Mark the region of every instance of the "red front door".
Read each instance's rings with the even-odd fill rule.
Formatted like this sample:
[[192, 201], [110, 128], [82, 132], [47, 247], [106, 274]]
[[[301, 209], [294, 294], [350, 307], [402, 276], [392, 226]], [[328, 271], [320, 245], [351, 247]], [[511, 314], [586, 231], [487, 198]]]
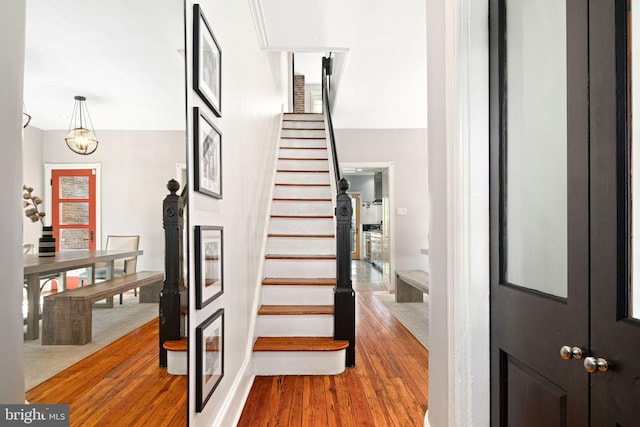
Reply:
[[94, 169], [53, 169], [52, 174], [52, 223], [57, 244], [57, 250], [95, 249], [96, 213], [96, 175]]

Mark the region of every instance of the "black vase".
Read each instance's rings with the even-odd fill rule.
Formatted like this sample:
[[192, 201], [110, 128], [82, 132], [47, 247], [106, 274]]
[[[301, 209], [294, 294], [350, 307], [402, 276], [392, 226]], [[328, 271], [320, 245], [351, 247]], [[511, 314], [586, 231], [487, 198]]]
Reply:
[[53, 236], [53, 226], [43, 226], [42, 236], [39, 240], [39, 245], [38, 252], [40, 257], [48, 257], [55, 256], [56, 252], [56, 240]]

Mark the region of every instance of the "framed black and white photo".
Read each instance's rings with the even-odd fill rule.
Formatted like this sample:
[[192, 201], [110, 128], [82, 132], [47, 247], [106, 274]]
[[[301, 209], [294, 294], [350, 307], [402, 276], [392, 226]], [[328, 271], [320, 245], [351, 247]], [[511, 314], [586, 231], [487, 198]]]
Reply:
[[222, 136], [220, 132], [210, 119], [206, 117], [201, 109], [194, 107], [193, 112], [194, 142], [194, 190], [207, 195], [217, 198], [222, 198]]
[[221, 50], [199, 4], [194, 4], [193, 9], [193, 83], [194, 89], [217, 117], [221, 117]]
[[196, 400], [197, 412], [202, 412], [207, 403], [223, 376], [224, 372], [224, 309], [219, 309], [215, 313], [196, 328], [196, 373], [197, 377], [196, 392]]
[[196, 291], [196, 308], [201, 309], [214, 300], [223, 293], [223, 228], [218, 226], [195, 226], [195, 269]]

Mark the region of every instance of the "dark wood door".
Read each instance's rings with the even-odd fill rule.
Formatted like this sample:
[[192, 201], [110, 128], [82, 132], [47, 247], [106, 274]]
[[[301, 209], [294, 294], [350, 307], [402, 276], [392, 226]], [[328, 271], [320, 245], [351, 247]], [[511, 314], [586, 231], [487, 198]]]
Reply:
[[498, 426], [587, 426], [589, 414], [589, 376], [585, 373], [581, 360], [562, 360], [559, 350], [564, 346], [586, 349], [589, 345], [589, 201], [588, 7], [587, 0], [492, 0], [490, 4], [491, 28], [491, 82], [491, 356], [492, 424]]
[[635, 89], [632, 80], [634, 67], [640, 69], [640, 4], [637, 0], [590, 0], [590, 105], [591, 251], [591, 315], [590, 322], [591, 344], [588, 355], [608, 362], [608, 370], [590, 375], [591, 395], [591, 426], [640, 426], [640, 319], [640, 232], [640, 205], [637, 201], [640, 191], [640, 116], [633, 117], [632, 110], [639, 111], [640, 104], [640, 78]]
[[514, 426], [635, 426], [640, 420], [640, 279], [635, 279], [633, 264], [640, 266], [640, 243], [633, 241], [635, 215], [633, 206], [634, 180], [638, 181], [636, 194], [640, 194], [640, 173], [634, 178], [633, 122], [633, 0], [534, 0], [497, 0], [491, 2], [491, 312], [492, 424]]

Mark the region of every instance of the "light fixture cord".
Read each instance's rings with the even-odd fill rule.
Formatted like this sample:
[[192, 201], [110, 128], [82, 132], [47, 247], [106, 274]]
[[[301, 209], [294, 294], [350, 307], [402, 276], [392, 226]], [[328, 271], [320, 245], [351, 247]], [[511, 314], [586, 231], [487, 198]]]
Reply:
[[91, 117], [89, 113], [87, 105], [85, 101], [86, 117], [88, 118], [88, 122], [90, 126], [90, 130], [92, 131], [94, 136], [96, 139], [97, 141], [97, 134], [96, 134], [94, 126], [92, 122]]
[[77, 107], [78, 107], [78, 102], [80, 101], [76, 101], [73, 108], [69, 126], [69, 129], [70, 131], [76, 128], [75, 123]]

